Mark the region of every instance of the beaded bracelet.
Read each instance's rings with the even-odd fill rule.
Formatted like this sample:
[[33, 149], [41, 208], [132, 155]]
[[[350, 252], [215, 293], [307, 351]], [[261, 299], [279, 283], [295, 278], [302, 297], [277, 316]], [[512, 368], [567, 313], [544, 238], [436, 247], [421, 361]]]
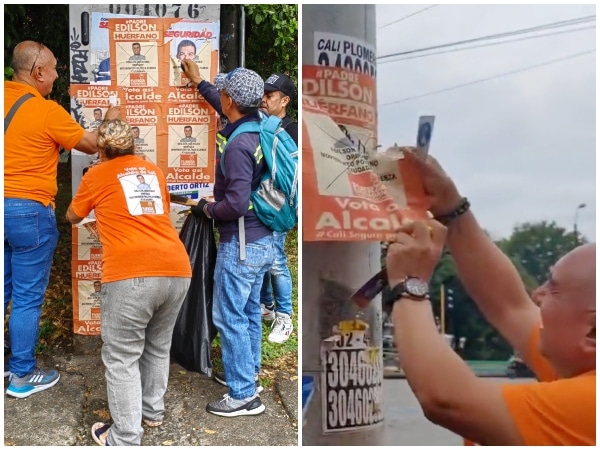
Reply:
[[463, 197], [455, 209], [449, 213], [433, 217], [439, 222], [444, 225], [448, 225], [453, 220], [467, 212], [470, 208], [470, 203], [466, 197]]

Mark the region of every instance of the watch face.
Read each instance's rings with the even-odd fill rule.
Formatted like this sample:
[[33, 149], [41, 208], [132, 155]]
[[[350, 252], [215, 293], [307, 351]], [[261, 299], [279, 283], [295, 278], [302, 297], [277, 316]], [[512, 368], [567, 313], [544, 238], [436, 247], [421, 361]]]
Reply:
[[408, 278], [405, 282], [406, 292], [417, 297], [422, 297], [426, 296], [429, 292], [429, 287], [427, 283], [422, 280], [418, 278]]

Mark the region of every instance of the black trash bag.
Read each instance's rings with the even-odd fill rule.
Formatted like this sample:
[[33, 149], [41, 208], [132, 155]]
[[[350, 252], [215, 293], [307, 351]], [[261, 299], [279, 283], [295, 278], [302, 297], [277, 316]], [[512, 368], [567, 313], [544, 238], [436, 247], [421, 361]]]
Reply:
[[216, 336], [217, 331], [212, 320], [213, 286], [213, 278], [216, 261], [217, 250], [212, 220], [197, 217], [192, 214], [188, 214], [179, 235], [188, 253], [192, 268], [192, 277], [189, 289], [176, 321], [173, 333], [172, 344], [170, 353], [172, 358], [185, 369], [212, 376], [211, 344]]

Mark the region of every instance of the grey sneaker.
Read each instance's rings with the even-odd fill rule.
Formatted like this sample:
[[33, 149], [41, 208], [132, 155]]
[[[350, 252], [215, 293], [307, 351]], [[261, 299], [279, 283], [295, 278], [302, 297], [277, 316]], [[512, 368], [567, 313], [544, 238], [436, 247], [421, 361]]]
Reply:
[[272, 303], [270, 307], [268, 307], [262, 303], [260, 304], [261, 308], [261, 316], [263, 321], [269, 322], [274, 320], [275, 318], [274, 306]]
[[210, 403], [206, 406], [206, 410], [210, 413], [221, 416], [228, 417], [232, 417], [246, 415], [257, 415], [262, 413], [266, 409], [257, 393], [253, 396], [245, 399], [239, 400], [231, 398], [228, 394], [225, 394], [221, 400], [215, 401]]
[[[215, 381], [216, 381], [224, 386], [228, 386], [226, 380], [224, 372], [216, 372], [213, 377]], [[256, 387], [257, 393], [261, 393], [264, 389], [260, 384], [258, 377], [258, 375], [255, 375]]]
[[13, 374], [6, 392], [8, 395], [19, 398], [25, 398], [33, 394], [47, 389], [55, 385], [60, 380], [60, 374], [55, 370], [51, 370], [45, 371], [38, 367], [36, 367], [30, 374], [20, 377]]

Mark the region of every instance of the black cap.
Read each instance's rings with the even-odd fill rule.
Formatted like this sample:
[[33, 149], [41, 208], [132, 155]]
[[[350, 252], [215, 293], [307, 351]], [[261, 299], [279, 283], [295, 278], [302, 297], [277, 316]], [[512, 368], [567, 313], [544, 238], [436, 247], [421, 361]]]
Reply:
[[274, 73], [268, 77], [264, 84], [264, 91], [266, 92], [281, 91], [286, 95], [292, 98], [296, 97], [296, 89], [294, 84], [289, 77], [284, 74], [280, 73]]

